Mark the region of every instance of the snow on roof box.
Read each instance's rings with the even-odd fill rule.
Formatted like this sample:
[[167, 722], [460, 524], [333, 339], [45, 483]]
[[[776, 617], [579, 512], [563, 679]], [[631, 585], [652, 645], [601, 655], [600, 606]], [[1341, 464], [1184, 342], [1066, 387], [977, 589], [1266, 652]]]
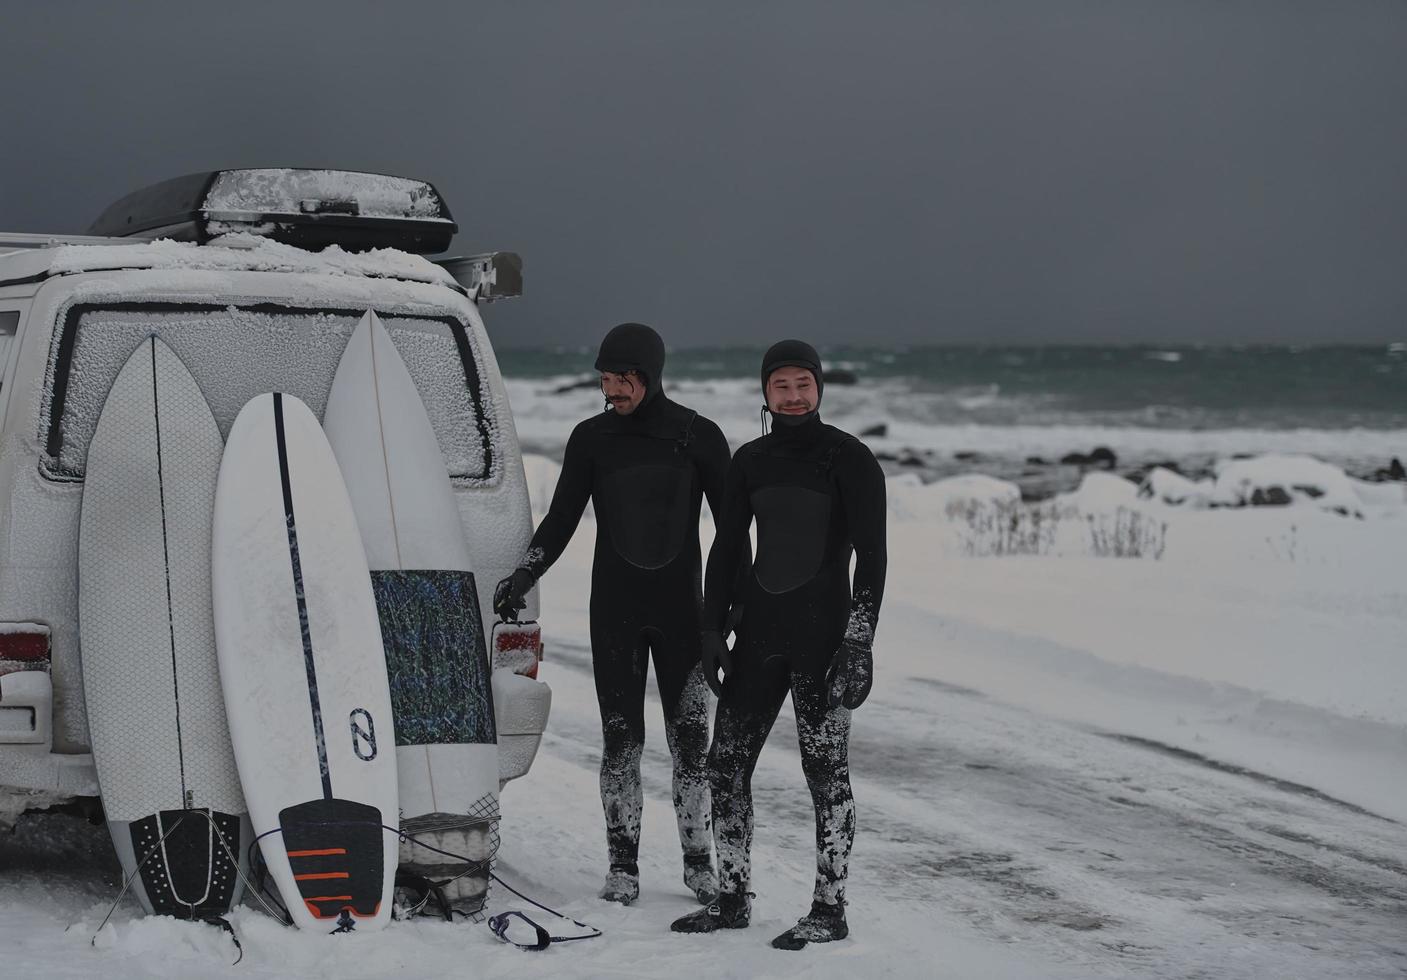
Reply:
[[235, 232], [251, 233], [303, 248], [316, 249], [335, 244], [351, 252], [386, 247], [422, 254], [444, 252], [458, 229], [443, 198], [429, 182], [400, 177], [348, 171], [311, 169], [244, 169], [197, 173], [167, 180], [128, 195], [105, 210], [90, 229], [91, 235], [161, 237], [204, 243], [220, 235]]

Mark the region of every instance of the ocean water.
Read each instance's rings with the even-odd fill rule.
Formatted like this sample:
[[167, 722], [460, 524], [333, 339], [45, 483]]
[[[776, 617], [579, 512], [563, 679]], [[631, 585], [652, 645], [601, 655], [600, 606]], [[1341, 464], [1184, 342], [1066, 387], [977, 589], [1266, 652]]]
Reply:
[[[894, 417], [935, 424], [1132, 426], [1177, 429], [1407, 429], [1407, 343], [1393, 346], [1288, 348], [993, 347], [829, 348], [821, 352], [826, 369], [853, 371], [858, 384], [891, 401]], [[746, 381], [756, 388], [762, 348], [683, 349], [670, 354], [665, 373], [668, 382]], [[590, 377], [594, 350], [512, 349], [498, 352], [504, 374], [517, 378]]]
[[[1221, 457], [1272, 452], [1312, 454], [1366, 477], [1396, 456], [1407, 460], [1407, 343], [1359, 347], [834, 347], [821, 350], [828, 377], [822, 414], [829, 421], [864, 437], [890, 469], [908, 465], [926, 476], [981, 470], [1029, 484], [1035, 478], [1064, 485], [1079, 474], [1050, 475], [1043, 467], [1102, 445], [1116, 452], [1123, 470], [1172, 461], [1189, 473], [1208, 472]], [[593, 378], [594, 349], [509, 349], [498, 350], [521, 438], [528, 449], [556, 455], [576, 421], [602, 407], [598, 392], [586, 382]], [[720, 423], [734, 446], [761, 433], [760, 346], [671, 351], [664, 376], [669, 395]]]

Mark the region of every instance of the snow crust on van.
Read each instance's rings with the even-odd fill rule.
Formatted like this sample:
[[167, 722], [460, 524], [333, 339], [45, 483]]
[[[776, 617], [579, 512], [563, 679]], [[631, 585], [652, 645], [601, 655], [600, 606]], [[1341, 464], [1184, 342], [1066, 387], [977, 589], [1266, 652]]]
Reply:
[[58, 246], [52, 250], [49, 274], [64, 274], [117, 269], [175, 269], [221, 271], [261, 271], [397, 279], [441, 285], [457, 290], [461, 287], [450, 273], [425, 258], [394, 249], [376, 249], [364, 252], [349, 252], [334, 244], [316, 253], [248, 233], [232, 233], [207, 246], [165, 239], [142, 244]]

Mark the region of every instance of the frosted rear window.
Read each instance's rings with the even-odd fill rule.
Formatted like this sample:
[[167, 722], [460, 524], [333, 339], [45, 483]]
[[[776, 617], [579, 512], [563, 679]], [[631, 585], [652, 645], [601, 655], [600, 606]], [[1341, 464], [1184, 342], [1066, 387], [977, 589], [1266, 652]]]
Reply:
[[[82, 479], [88, 447], [101, 408], [120, 368], [145, 337], [156, 334], [182, 359], [202, 390], [225, 437], [241, 407], [255, 395], [276, 390], [299, 397], [321, 418], [339, 358], [364, 311], [305, 310], [268, 304], [242, 307], [203, 305], [117, 304], [73, 307], [56, 337], [42, 407], [40, 437], [47, 447], [46, 473], [60, 479]], [[491, 404], [475, 350], [464, 326], [452, 318], [395, 316], [378, 312], [425, 403], [450, 475], [477, 482], [491, 477], [493, 465]]]
[[12, 311], [0, 310], [0, 377], [4, 374], [7, 366], [9, 354], [17, 332], [20, 315], [19, 311]]

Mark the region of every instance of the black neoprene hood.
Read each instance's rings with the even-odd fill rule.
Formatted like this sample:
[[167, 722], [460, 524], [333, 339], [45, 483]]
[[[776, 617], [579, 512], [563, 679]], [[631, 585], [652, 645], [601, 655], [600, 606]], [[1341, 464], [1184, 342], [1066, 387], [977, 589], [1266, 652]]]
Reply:
[[662, 389], [662, 374], [666, 356], [664, 343], [658, 333], [649, 326], [638, 323], [622, 323], [611, 329], [602, 341], [595, 364], [595, 370], [619, 373], [635, 370], [644, 377], [646, 384], [646, 402]]
[[761, 372], [761, 382], [765, 401], [768, 381], [772, 372], [783, 367], [800, 367], [810, 371], [814, 378], [817, 390], [817, 408], [819, 406], [823, 391], [824, 382], [821, 361], [817, 352], [811, 345], [799, 340], [790, 339], [778, 342], [771, 346], [763, 357]]

